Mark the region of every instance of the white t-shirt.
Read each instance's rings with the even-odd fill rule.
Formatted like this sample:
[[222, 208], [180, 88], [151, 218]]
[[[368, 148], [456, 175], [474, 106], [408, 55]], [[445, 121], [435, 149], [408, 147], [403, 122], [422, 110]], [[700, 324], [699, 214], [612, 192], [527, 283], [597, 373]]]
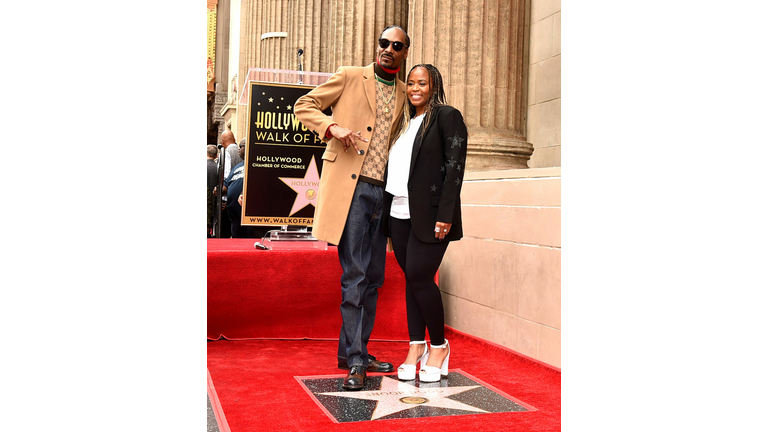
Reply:
[[424, 119], [424, 114], [411, 119], [407, 130], [402, 136], [397, 139], [390, 152], [388, 167], [388, 176], [386, 180], [386, 186], [385, 190], [394, 196], [390, 216], [399, 219], [409, 219], [410, 215], [408, 201], [408, 180], [412, 154], [413, 146], [417, 133]]

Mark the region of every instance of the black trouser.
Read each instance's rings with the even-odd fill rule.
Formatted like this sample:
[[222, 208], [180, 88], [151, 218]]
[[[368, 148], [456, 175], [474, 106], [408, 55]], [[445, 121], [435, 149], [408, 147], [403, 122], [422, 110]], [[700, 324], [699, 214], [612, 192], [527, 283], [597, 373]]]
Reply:
[[230, 221], [231, 233], [231, 238], [246, 238], [244, 227], [241, 227], [241, 215], [242, 207], [235, 202], [235, 205], [228, 205], [226, 210]]
[[232, 234], [231, 221], [228, 208], [226, 208], [221, 211], [221, 220], [219, 238], [231, 238]]
[[412, 231], [410, 219], [404, 220], [390, 217], [391, 237], [395, 255], [399, 265], [405, 274], [406, 282], [406, 302], [409, 336], [411, 341], [425, 341], [425, 329], [429, 330], [431, 344], [441, 346], [444, 342], [444, 312], [441, 293], [434, 281], [434, 277], [439, 267], [449, 242], [433, 243], [424, 243], [417, 238]]

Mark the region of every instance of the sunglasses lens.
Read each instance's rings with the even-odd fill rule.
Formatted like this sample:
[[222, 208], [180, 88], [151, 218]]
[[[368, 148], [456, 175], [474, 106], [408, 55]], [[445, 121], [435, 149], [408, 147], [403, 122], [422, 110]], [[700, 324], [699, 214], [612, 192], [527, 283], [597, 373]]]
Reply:
[[[380, 49], [385, 49], [389, 47], [390, 43], [389, 39], [383, 39], [383, 38], [378, 40]], [[393, 48], [396, 52], [398, 52], [402, 50], [404, 46], [403, 42], [396, 41], [395, 42], [391, 42]]]

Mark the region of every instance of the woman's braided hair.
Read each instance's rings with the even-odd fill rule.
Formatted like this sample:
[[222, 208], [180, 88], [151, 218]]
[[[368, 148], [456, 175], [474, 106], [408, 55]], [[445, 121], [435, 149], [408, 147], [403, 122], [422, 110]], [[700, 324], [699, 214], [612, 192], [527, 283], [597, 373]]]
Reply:
[[[444, 89], [442, 76], [437, 68], [431, 64], [419, 64], [412, 67], [408, 74], [408, 78], [415, 69], [420, 67], [426, 70], [430, 78], [430, 93], [426, 103], [426, 108], [422, 131], [422, 138], [430, 123], [431, 119], [436, 107], [446, 105], [446, 98]], [[407, 131], [410, 120], [416, 115], [416, 107], [411, 104], [410, 100], [406, 97], [408, 109], [404, 113], [399, 124], [398, 133], [393, 136], [392, 144], [402, 135]]]

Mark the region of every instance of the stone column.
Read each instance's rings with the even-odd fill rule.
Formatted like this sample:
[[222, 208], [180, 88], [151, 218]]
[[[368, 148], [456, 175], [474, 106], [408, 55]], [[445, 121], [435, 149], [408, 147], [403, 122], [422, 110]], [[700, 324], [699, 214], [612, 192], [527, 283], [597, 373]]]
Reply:
[[375, 60], [378, 36], [383, 29], [390, 25], [398, 25], [407, 31], [408, 5], [408, 0], [331, 0], [332, 23], [329, 34], [333, 48], [329, 54], [330, 72], [334, 72], [341, 65], [364, 66]]
[[[281, 31], [286, 31], [284, 23], [278, 20], [281, 16], [282, 7], [288, 5], [288, 0], [241, 0], [240, 27], [240, 49], [237, 75], [241, 78], [237, 88], [241, 91], [246, 87], [243, 83], [248, 76], [248, 68], [276, 68], [276, 63], [273, 59], [286, 47], [284, 38], [272, 38], [262, 41], [261, 36], [265, 33]], [[243, 105], [243, 109], [237, 109], [238, 125], [246, 125], [247, 108]], [[267, 53], [271, 53], [270, 58], [265, 59]], [[240, 134], [245, 135], [245, 126]]]
[[[373, 61], [375, 56], [376, 41], [383, 27], [394, 24], [407, 30], [408, 0], [242, 0], [241, 23], [240, 56], [238, 76], [246, 78], [249, 67], [298, 70], [298, 48], [303, 49], [302, 62], [304, 71], [333, 73], [341, 66], [364, 66]], [[288, 37], [261, 39], [261, 35], [269, 32], [286, 32]], [[247, 110], [238, 110], [238, 124], [243, 124]]]
[[533, 146], [525, 140], [527, 74], [526, 0], [410, 0], [408, 29], [412, 42], [408, 62], [411, 66], [421, 63], [431, 63], [439, 69], [443, 77], [448, 103], [461, 111], [469, 131], [467, 171], [485, 171], [528, 167], [527, 162], [533, 152]]
[[215, 64], [215, 81], [217, 84], [221, 83], [225, 89], [229, 80], [229, 34], [230, 28], [229, 24], [230, 18], [230, 0], [215, 0], [218, 2], [216, 16], [216, 41]]

